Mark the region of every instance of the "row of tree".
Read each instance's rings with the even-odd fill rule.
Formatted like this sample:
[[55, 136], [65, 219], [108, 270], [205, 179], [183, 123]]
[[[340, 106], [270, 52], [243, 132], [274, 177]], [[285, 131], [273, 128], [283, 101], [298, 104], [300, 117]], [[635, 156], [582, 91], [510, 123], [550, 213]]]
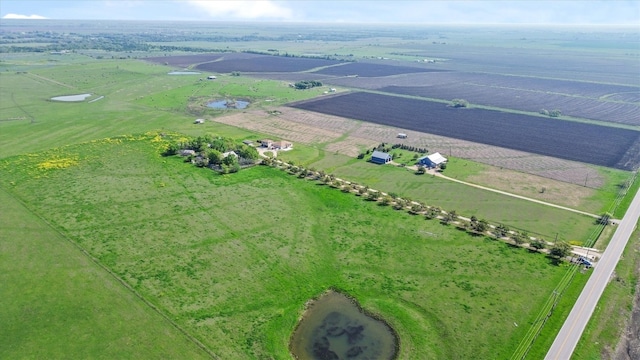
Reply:
[[395, 193], [386, 194], [368, 187], [368, 186], [346, 181], [338, 178], [321, 170], [309, 169], [296, 165], [291, 161], [287, 163], [271, 158], [263, 159], [262, 164], [279, 168], [302, 179], [316, 180], [347, 193], [353, 193], [369, 201], [375, 201], [381, 206], [391, 206], [397, 210], [405, 210], [414, 215], [422, 215], [427, 219], [436, 219], [446, 225], [452, 225], [473, 235], [482, 236], [491, 236], [516, 246], [527, 246], [530, 250], [544, 252], [558, 259], [563, 259], [571, 253], [571, 245], [561, 241], [551, 244], [541, 238], [530, 237], [528, 233], [512, 230], [503, 224], [493, 225], [482, 219], [478, 220], [474, 215], [469, 219], [459, 217], [455, 211], [445, 211], [438, 207], [426, 205], [422, 203], [399, 197]]
[[315, 87], [319, 87], [323, 85], [322, 82], [314, 80], [303, 80], [305, 81], [300, 81], [295, 83], [294, 86], [297, 89], [309, 89]]

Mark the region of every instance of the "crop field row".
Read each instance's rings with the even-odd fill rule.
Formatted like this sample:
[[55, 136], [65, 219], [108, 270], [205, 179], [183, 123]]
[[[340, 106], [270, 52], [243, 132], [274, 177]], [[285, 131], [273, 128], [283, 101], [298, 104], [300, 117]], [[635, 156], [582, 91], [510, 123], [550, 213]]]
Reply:
[[[248, 111], [243, 113], [213, 118], [213, 121], [246, 129], [304, 144], [316, 146], [322, 144], [326, 144], [325, 150], [353, 157], [363, 150], [372, 148], [382, 142], [391, 143], [401, 142], [408, 145], [426, 148], [432, 151], [438, 151], [446, 155], [451, 155], [503, 168], [540, 176], [550, 179], [592, 188], [598, 188], [604, 184], [604, 179], [596, 168], [582, 163], [483, 144], [390, 126], [358, 121], [331, 115], [301, 110], [289, 107], [279, 107], [277, 117], [262, 111]], [[408, 133], [408, 138], [400, 141], [397, 137], [398, 132]]]
[[[471, 46], [450, 44], [438, 46], [431, 46], [415, 45], [411, 50], [412, 44], [402, 44], [397, 47], [404, 53], [427, 58], [442, 58], [448, 60], [438, 65], [444, 69], [460, 71], [511, 74], [528, 76], [564, 79], [579, 79], [585, 81], [619, 84], [637, 86], [640, 67], [636, 56], [627, 56], [623, 54], [591, 52], [585, 51], [559, 51], [555, 49], [525, 48], [511, 48], [507, 51], [498, 51], [492, 46]], [[637, 50], [637, 41], [635, 45]]]
[[474, 104], [532, 112], [537, 112], [543, 109], [551, 110], [558, 109], [565, 115], [588, 119], [632, 125], [640, 125], [640, 105], [636, 104], [606, 101], [591, 98], [537, 91], [499, 87], [493, 87], [482, 84], [475, 84], [464, 82], [459, 82], [444, 85], [426, 86], [392, 86], [380, 88], [379, 91], [447, 100], [458, 98], [462, 98]]
[[296, 108], [392, 126], [501, 147], [564, 159], [626, 170], [634, 169], [640, 162], [640, 156], [636, 153], [627, 155], [628, 151], [640, 140], [640, 132], [636, 131], [517, 114], [479, 109], [461, 109], [453, 108], [441, 103], [367, 93], [350, 93], [350, 94], [292, 104]]

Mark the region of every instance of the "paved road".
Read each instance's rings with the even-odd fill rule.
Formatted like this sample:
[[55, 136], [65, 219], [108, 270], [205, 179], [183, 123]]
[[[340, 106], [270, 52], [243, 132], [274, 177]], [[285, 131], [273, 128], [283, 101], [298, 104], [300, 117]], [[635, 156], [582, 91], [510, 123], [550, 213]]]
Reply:
[[611, 241], [602, 255], [593, 272], [547, 354], [544, 360], [566, 360], [570, 358], [600, 298], [640, 217], [640, 192], [639, 190], [613, 236]]

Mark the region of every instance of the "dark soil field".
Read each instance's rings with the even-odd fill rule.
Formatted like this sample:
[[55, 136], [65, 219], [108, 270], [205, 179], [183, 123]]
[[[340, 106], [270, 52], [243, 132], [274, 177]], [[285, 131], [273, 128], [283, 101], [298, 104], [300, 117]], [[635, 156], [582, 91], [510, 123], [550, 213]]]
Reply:
[[224, 56], [229, 57], [231, 53], [227, 54], [221, 53], [213, 53], [209, 54], [185, 55], [166, 56], [144, 58], [143, 60], [161, 64], [165, 64], [176, 67], [184, 68], [194, 64], [196, 64], [218, 60]]
[[[537, 90], [528, 90], [506, 87], [494, 87], [490, 85], [476, 84], [465, 82], [459, 82], [442, 85], [428, 86], [389, 86], [378, 89], [385, 92], [448, 100], [456, 98], [463, 98], [474, 104], [532, 112], [537, 112], [543, 109], [551, 110], [558, 109], [565, 115], [581, 118], [632, 125], [640, 125], [640, 105], [629, 103], [605, 101], [594, 98], [560, 94]], [[554, 92], [563, 90], [550, 87]]]
[[177, 67], [185, 67], [198, 64], [195, 69], [202, 71], [210, 72], [229, 73], [234, 71], [245, 72], [296, 72], [308, 70], [319, 67], [335, 65], [340, 63], [340, 61], [320, 59], [287, 57], [263, 55], [247, 53], [213, 53], [209, 54], [187, 55], [145, 58], [145, 60]]
[[318, 71], [316, 73], [327, 75], [344, 76], [356, 75], [360, 77], [375, 77], [390, 76], [404, 74], [430, 72], [440, 72], [445, 70], [437, 69], [433, 69], [422, 67], [407, 66], [378, 64], [374, 63], [357, 62], [355, 63], [350, 63], [340, 66], [325, 68]]
[[[419, 57], [448, 59], [437, 65], [445, 69], [474, 72], [498, 73], [552, 78], [575, 79], [586, 81], [632, 85], [638, 86], [638, 75], [640, 71], [640, 63], [635, 55], [624, 55], [625, 51], [632, 53], [637, 52], [637, 39], [635, 44], [629, 45], [629, 50], [623, 50], [621, 55], [582, 51], [578, 52], [512, 47], [507, 51], [498, 51], [494, 48], [481, 46], [468, 46], [452, 44], [441, 45], [416, 45], [414, 50], [407, 50], [411, 45], [403, 44], [401, 48], [403, 54]], [[522, 46], [532, 45], [522, 40]]]
[[453, 108], [441, 103], [369, 93], [350, 93], [350, 94], [291, 104], [291, 107], [312, 111], [433, 134], [569, 160], [626, 170], [630, 170], [640, 164], [640, 154], [637, 150], [640, 143], [640, 132], [636, 131], [547, 118], [480, 109]]
[[339, 61], [321, 59], [301, 58], [286, 57], [262, 55], [252, 55], [250, 58], [224, 57], [216, 61], [201, 64], [195, 67], [199, 70], [211, 72], [229, 73], [234, 71], [245, 72], [296, 72], [310, 70], [314, 68], [334, 65], [340, 63]]

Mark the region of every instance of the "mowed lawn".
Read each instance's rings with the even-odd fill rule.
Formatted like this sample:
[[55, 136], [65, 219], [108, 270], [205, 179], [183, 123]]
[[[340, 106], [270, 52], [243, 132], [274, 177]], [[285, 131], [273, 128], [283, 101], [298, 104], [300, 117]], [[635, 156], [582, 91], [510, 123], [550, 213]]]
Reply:
[[[260, 166], [229, 175], [219, 175], [184, 163], [178, 158], [163, 158], [158, 155], [158, 137], [140, 136], [90, 142], [0, 161], [0, 184], [100, 261], [222, 359], [289, 358], [288, 341], [306, 301], [333, 286], [354, 296], [365, 308], [385, 318], [399, 332], [401, 359], [485, 359], [508, 358], [565, 271], [564, 266], [552, 266], [545, 257], [486, 238], [475, 238], [453, 228], [375, 204], [310, 181], [299, 180], [276, 169]], [[62, 261], [78, 250], [60, 247]], [[55, 313], [54, 309], [43, 309], [43, 313]], [[44, 346], [56, 339], [43, 339]], [[93, 307], [107, 306], [98, 301]]]
[[192, 359], [207, 358], [208, 354], [175, 328], [166, 320], [85, 255], [77, 248], [1, 188], [0, 191], [0, 295], [0, 359], [92, 359], [187, 358]]

